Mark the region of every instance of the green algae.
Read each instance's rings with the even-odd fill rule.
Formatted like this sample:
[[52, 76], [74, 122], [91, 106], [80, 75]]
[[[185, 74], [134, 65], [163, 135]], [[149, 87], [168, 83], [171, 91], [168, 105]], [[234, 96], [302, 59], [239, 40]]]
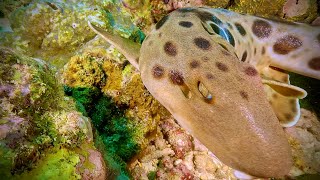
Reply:
[[128, 120], [124, 115], [123, 110], [117, 107], [110, 97], [107, 97], [102, 94], [99, 94], [97, 88], [77, 88], [65, 87], [66, 94], [72, 96], [81, 106], [80, 111], [86, 110], [82, 114], [87, 114], [91, 119], [93, 124], [97, 131], [96, 144], [97, 147], [104, 152], [104, 157], [108, 164], [118, 172], [119, 172], [119, 176], [123, 176], [127, 177], [128, 175], [125, 164], [125, 162], [129, 160], [138, 152], [139, 148], [138, 144], [134, 141], [133, 136], [133, 128], [130, 124]]
[[150, 171], [147, 176], [148, 178], [148, 180], [156, 180], [156, 171]]
[[36, 168], [30, 171], [25, 172], [20, 175], [15, 176], [13, 179], [26, 180], [33, 179], [37, 180], [50, 179], [73, 180], [77, 179], [81, 179], [80, 175], [76, 173], [76, 166], [80, 161], [79, 156], [75, 153], [64, 148], [59, 149], [55, 148], [51, 149], [45, 153], [44, 157], [41, 158], [35, 165]]
[[6, 146], [4, 143], [0, 142], [0, 177], [6, 179], [8, 179], [13, 176], [11, 174], [11, 169], [12, 163], [14, 160], [14, 158], [15, 154], [13, 150], [7, 147]]

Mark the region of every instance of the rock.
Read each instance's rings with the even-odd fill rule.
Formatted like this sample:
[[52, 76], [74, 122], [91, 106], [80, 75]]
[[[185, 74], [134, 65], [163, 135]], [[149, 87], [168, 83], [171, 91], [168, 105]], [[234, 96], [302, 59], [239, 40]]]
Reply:
[[319, 154], [320, 146], [320, 123], [315, 114], [305, 109], [301, 109], [301, 117], [296, 126], [290, 128], [286, 128], [285, 131], [288, 137], [293, 151], [294, 163], [294, 167], [289, 174], [292, 176], [297, 176], [303, 174], [312, 174], [320, 172], [320, 158]]
[[314, 0], [287, 0], [283, 7], [283, 17], [286, 19], [294, 21], [308, 22], [309, 23], [314, 19], [316, 18], [317, 14], [317, 2]]
[[[65, 166], [69, 170], [64, 173], [65, 177], [78, 177], [79, 175], [75, 173], [75, 167], [67, 162], [71, 160], [73, 164], [77, 164], [79, 156], [85, 153], [83, 149], [91, 146], [90, 154], [88, 160], [93, 164], [91, 169], [86, 174], [86, 176], [98, 177], [106, 171], [104, 167], [102, 157], [100, 153], [93, 149], [93, 138], [91, 126], [89, 120], [76, 110], [75, 103], [69, 98], [64, 96], [64, 92], [62, 86], [56, 79], [56, 71], [51, 65], [39, 59], [31, 58], [15, 52], [8, 48], [0, 47], [0, 155], [0, 176], [6, 179], [17, 178], [19, 177], [27, 179], [39, 177], [51, 178], [63, 171]], [[54, 157], [59, 157], [70, 160], [62, 161], [55, 160]], [[44, 169], [53, 168], [52, 173]]]
[[81, 175], [83, 180], [90, 180], [94, 179], [99, 180], [105, 180], [106, 178], [106, 166], [103, 158], [101, 153], [98, 151], [93, 149], [89, 149], [87, 150], [89, 154], [88, 160], [94, 167], [95, 168], [87, 167], [81, 167], [84, 166], [83, 162], [79, 164], [78, 163], [78, 168], [84, 168], [83, 172]]
[[320, 26], [320, 17], [317, 17], [311, 24], [315, 26]]
[[134, 179], [145, 179], [152, 175], [158, 179], [235, 179], [232, 173], [232, 169], [224, 165], [197, 140], [193, 138], [183, 130], [181, 128], [173, 119], [168, 119], [161, 121], [161, 122], [158, 128], [156, 138], [151, 140], [151, 144], [142, 152], [136, 157], [139, 157], [129, 164], [129, 169]]
[[292, 18], [296, 16], [300, 16], [306, 13], [310, 5], [310, 1], [308, 0], [301, 1], [293, 0], [287, 0], [283, 7], [283, 12], [287, 18]]

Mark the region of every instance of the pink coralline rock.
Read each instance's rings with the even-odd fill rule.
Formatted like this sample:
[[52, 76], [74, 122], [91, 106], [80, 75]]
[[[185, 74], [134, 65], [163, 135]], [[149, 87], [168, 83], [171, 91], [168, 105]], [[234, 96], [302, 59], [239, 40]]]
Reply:
[[[86, 167], [81, 175], [82, 176], [82, 180], [91, 180], [93, 179], [98, 180], [105, 180], [106, 178], [106, 174], [107, 170], [106, 169], [106, 165], [103, 159], [103, 158], [102, 154], [98, 151], [93, 149], [89, 149], [87, 150], [89, 154], [88, 157], [89, 162], [92, 164], [93, 168], [90, 168]], [[82, 156], [80, 156], [80, 163], [78, 164], [78, 168], [80, 168], [82, 167], [85, 160], [86, 159]]]
[[203, 0], [165, 0], [163, 1], [166, 6], [167, 9], [168, 7], [168, 10], [173, 10], [185, 7], [189, 7], [202, 6], [203, 4]]
[[310, 22], [313, 18], [314, 19], [317, 13], [317, 9], [316, 7], [317, 5], [315, 0], [287, 0], [283, 7], [283, 10], [284, 18], [296, 21]]
[[26, 141], [25, 137], [25, 133], [26, 133], [28, 127], [30, 127], [30, 123], [24, 118], [18, 116], [12, 115], [8, 115], [10, 116], [4, 117], [0, 120], [0, 140], [3, 140], [9, 148], [17, 148], [22, 142]]
[[[170, 144], [171, 144], [177, 158], [181, 158], [185, 156], [186, 153], [192, 150], [192, 136], [188, 134], [183, 130], [179, 127], [175, 127], [175, 123], [172, 121], [173, 122], [166, 121], [166, 122], [161, 125], [163, 125], [163, 129], [165, 132], [165, 136], [167, 136]], [[170, 127], [174, 127], [173, 129], [169, 129]]]
[[296, 126], [285, 129], [287, 135], [290, 141], [291, 146], [294, 159], [294, 167], [289, 174], [292, 176], [297, 176], [303, 174], [312, 174], [320, 172], [320, 123], [317, 118], [315, 114], [305, 109], [301, 109], [301, 117], [299, 121]]
[[159, 124], [156, 135], [150, 140], [150, 145], [133, 160], [128, 166], [131, 173], [134, 179], [146, 179], [152, 175], [154, 175], [156, 179], [228, 179], [236, 179], [233, 175], [233, 170], [227, 166], [223, 164], [203, 145], [196, 139], [192, 137], [187, 133], [172, 119], [165, 119]]
[[310, 2], [309, 4], [308, 0], [296, 1], [298, 0], [289, 0], [284, 4], [283, 11], [285, 13], [286, 17], [291, 18], [300, 15], [305, 14], [307, 12]]
[[315, 26], [320, 26], [320, 17], [317, 17], [311, 24]]

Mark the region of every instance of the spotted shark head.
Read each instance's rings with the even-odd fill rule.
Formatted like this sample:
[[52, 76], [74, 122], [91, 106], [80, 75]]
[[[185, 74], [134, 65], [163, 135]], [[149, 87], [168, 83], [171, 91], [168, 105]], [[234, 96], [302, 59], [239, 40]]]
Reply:
[[[291, 43], [292, 38], [266, 40], [274, 32], [280, 32], [277, 26], [281, 26], [272, 21], [250, 16], [240, 15], [226, 10], [203, 8], [188, 8], [175, 11], [160, 20], [144, 41], [141, 46], [106, 31], [89, 23], [90, 27], [122, 52], [133, 65], [140, 70], [143, 83], [153, 96], [164, 106], [168, 109], [179, 123], [205, 145], [222, 161], [233, 168], [257, 177], [282, 177], [288, 173], [292, 165], [291, 152], [289, 145], [275, 113], [267, 98], [276, 93], [282, 94], [287, 103], [287, 97], [294, 98], [305, 96], [305, 92], [301, 89], [294, 87], [289, 84], [288, 76], [271, 68], [276, 65], [297, 72], [302, 72], [299, 68], [290, 65], [280, 66], [281, 62], [274, 60], [272, 55], [279, 50], [279, 55], [288, 54], [299, 47], [295, 40]], [[310, 60], [312, 69], [317, 69], [318, 60]], [[320, 77], [318, 73], [302, 71], [308, 75], [314, 77]], [[265, 92], [266, 86], [275, 91], [269, 94]], [[281, 74], [282, 81], [277, 80]]]

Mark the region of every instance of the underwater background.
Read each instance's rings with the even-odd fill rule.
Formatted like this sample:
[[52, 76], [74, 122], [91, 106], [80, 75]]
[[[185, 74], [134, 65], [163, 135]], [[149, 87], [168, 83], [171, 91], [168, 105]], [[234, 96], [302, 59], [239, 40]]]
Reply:
[[[294, 1], [288, 0], [258, 1], [252, 0], [96, 0], [1, 0], [0, 5], [0, 169], [0, 179], [154, 179], [236, 179], [231, 168], [223, 164], [203, 145], [180, 126], [171, 115], [148, 91], [143, 84], [139, 73], [116, 48], [105, 41], [88, 27], [88, 21], [134, 42], [141, 43], [159, 20], [175, 9], [193, 6], [207, 6], [215, 8], [224, 8], [235, 12], [316, 25], [320, 25], [319, 10], [319, 2], [315, 0]], [[301, 110], [300, 120], [295, 126], [285, 129], [286, 135], [290, 144], [294, 161], [294, 166], [286, 178], [291, 179], [320, 179], [320, 81], [289, 72], [291, 83], [308, 91], [308, 97], [300, 100]]]

